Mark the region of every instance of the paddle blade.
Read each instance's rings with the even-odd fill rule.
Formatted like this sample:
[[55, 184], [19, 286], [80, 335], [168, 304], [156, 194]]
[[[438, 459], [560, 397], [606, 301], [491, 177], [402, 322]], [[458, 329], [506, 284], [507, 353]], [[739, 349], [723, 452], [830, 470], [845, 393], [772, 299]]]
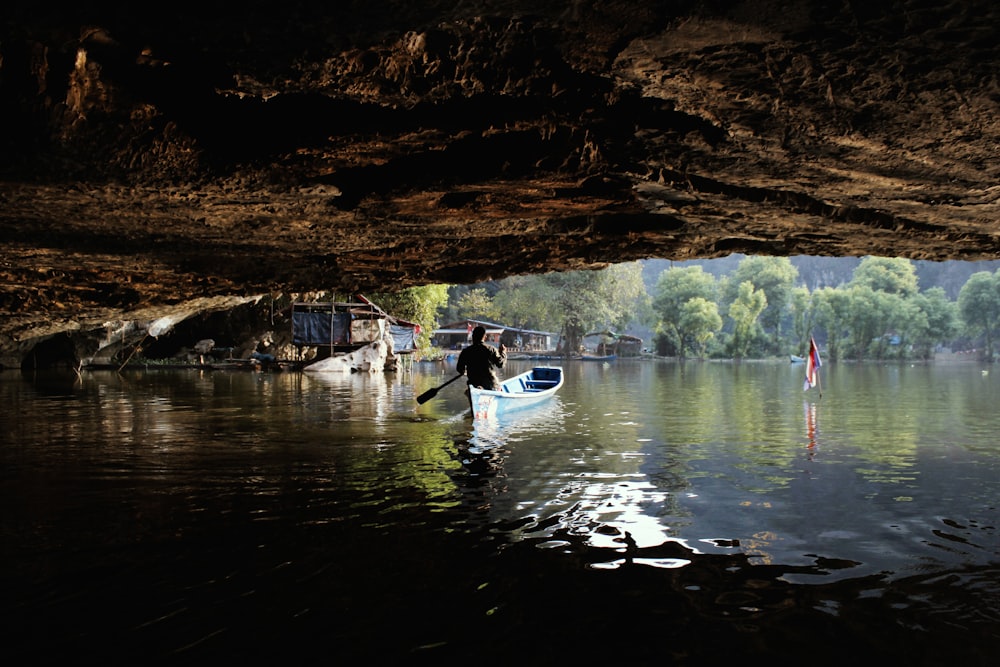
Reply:
[[416, 398], [418, 404], [422, 404], [435, 397], [437, 394], [440, 387], [435, 387], [423, 393]]
[[420, 395], [417, 399], [418, 404], [422, 404], [435, 396], [439, 390], [447, 386], [461, 377], [463, 375], [457, 375], [440, 386], [427, 391]]

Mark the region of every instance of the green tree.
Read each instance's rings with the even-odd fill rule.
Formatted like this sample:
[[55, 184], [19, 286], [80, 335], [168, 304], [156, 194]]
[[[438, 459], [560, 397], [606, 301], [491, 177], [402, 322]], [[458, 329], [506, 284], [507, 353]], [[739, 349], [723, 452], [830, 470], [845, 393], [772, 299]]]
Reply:
[[798, 277], [798, 272], [788, 257], [752, 256], [743, 259], [726, 282], [723, 298], [724, 304], [730, 304], [738, 298], [740, 285], [748, 281], [757, 289], [763, 292], [766, 298], [767, 307], [760, 317], [761, 326], [772, 334], [771, 345], [774, 352], [781, 348], [780, 338], [781, 334], [780, 325], [786, 313], [793, 289]]
[[641, 276], [641, 266], [637, 261], [609, 266], [601, 270], [588, 270], [528, 276], [504, 280], [494, 302], [501, 306], [498, 318], [509, 322], [525, 322], [524, 328], [559, 331], [564, 339], [564, 351], [568, 356], [579, 348], [584, 334], [596, 329], [622, 327], [637, 315], [646, 296]]
[[[919, 301], [920, 294], [900, 300], [899, 306], [894, 316], [894, 330], [898, 338], [898, 343], [895, 347], [895, 352], [888, 355], [904, 359], [917, 355], [916, 347], [914, 343], [917, 336], [927, 331], [928, 323], [927, 314], [921, 309]], [[924, 355], [918, 355], [922, 358], [928, 358]]]
[[484, 288], [474, 288], [462, 295], [458, 302], [458, 311], [460, 319], [477, 319], [496, 320], [499, 316], [499, 310], [494, 303], [494, 299], [489, 296]]
[[883, 359], [886, 355], [888, 343], [887, 335], [894, 330], [894, 323], [898, 318], [902, 300], [898, 295], [872, 289], [865, 285], [853, 285], [846, 290], [850, 300], [848, 324], [850, 335], [850, 350], [859, 361], [869, 354], [878, 359]]
[[728, 315], [733, 321], [732, 351], [734, 356], [739, 359], [744, 357], [752, 340], [754, 329], [757, 325], [758, 319], [768, 304], [765, 294], [759, 290], [755, 290], [752, 283], [745, 281], [739, 286], [738, 297], [730, 304]]
[[797, 350], [799, 354], [804, 356], [808, 351], [808, 343], [816, 320], [817, 310], [813, 296], [806, 287], [797, 287], [792, 290], [789, 308], [791, 313], [793, 333], [795, 339], [793, 349]]
[[918, 280], [915, 267], [910, 260], [903, 258], [865, 257], [854, 271], [849, 286], [866, 286], [873, 290], [898, 295], [903, 298], [914, 296], [918, 293]]
[[813, 297], [817, 323], [826, 331], [828, 356], [832, 362], [841, 359], [849, 342], [851, 310], [852, 305], [850, 295], [846, 289], [826, 287], [814, 292]]
[[985, 339], [985, 359], [993, 361], [993, 341], [1000, 321], [1000, 274], [983, 271], [972, 274], [960, 291], [958, 301], [958, 308], [967, 331], [974, 336], [983, 335]]
[[903, 357], [905, 353], [904, 343], [908, 338], [909, 328], [919, 326], [922, 315], [912, 302], [899, 294], [876, 290], [874, 292], [881, 317], [881, 322], [876, 324], [877, 330], [868, 349], [874, 358], [880, 360], [897, 356]]
[[603, 283], [602, 288], [609, 297], [609, 308], [606, 314], [606, 323], [616, 330], [624, 330], [631, 321], [638, 319], [648, 320], [650, 308], [650, 299], [642, 279], [642, 266], [640, 262], [627, 262], [613, 265], [603, 270]]
[[513, 276], [500, 281], [500, 289], [494, 298], [494, 303], [499, 312], [498, 320], [515, 328], [551, 331], [560, 327], [561, 323], [550, 304], [554, 301], [550, 285], [538, 276], [529, 275], [527, 276]]
[[417, 349], [427, 350], [431, 348], [430, 340], [433, 332], [438, 326], [438, 314], [448, 303], [448, 285], [440, 284], [432, 284], [403, 289], [397, 292], [373, 294], [371, 300], [391, 315], [420, 325], [420, 332], [417, 336]]
[[701, 297], [695, 297], [685, 302], [682, 306], [677, 326], [680, 336], [680, 356], [684, 358], [686, 349], [690, 349], [696, 353], [703, 358], [708, 341], [722, 328], [722, 319], [718, 312], [718, 305], [714, 302]]
[[957, 305], [949, 300], [944, 289], [940, 287], [933, 287], [913, 297], [912, 302], [923, 315], [922, 319], [916, 319], [910, 334], [911, 343], [916, 356], [922, 359], [931, 359], [934, 346], [952, 340], [958, 333]]
[[658, 277], [652, 301], [653, 314], [659, 321], [657, 328], [666, 343], [666, 353], [682, 354], [682, 342], [679, 324], [684, 306], [689, 300], [696, 298], [712, 301], [716, 300], [716, 279], [699, 265], [683, 267], [672, 267], [663, 271]]

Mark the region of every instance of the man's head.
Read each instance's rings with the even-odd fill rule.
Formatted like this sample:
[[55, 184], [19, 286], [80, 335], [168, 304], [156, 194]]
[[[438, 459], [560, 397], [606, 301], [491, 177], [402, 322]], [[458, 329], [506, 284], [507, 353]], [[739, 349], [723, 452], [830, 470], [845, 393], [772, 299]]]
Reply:
[[483, 341], [486, 332], [484, 326], [476, 326], [472, 332], [472, 339], [474, 343]]

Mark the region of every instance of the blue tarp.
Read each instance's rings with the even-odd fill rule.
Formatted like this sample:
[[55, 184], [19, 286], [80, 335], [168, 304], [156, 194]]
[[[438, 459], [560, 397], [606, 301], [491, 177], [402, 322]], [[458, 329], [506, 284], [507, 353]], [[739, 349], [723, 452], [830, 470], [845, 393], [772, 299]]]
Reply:
[[293, 344], [300, 345], [328, 345], [332, 343], [336, 345], [345, 345], [350, 343], [350, 329], [351, 315], [347, 313], [336, 313], [332, 315], [328, 312], [293, 312]]
[[416, 331], [415, 327], [404, 326], [395, 324], [390, 324], [390, 332], [393, 337], [394, 353], [410, 352], [416, 349]]

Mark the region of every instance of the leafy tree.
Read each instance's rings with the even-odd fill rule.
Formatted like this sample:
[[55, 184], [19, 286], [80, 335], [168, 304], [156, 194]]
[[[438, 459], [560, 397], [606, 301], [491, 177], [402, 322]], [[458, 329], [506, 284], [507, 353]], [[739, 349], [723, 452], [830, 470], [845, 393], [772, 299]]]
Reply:
[[871, 353], [875, 358], [881, 359], [886, 356], [888, 342], [887, 335], [894, 330], [894, 324], [898, 319], [902, 301], [902, 297], [879, 290], [874, 290], [864, 285], [854, 285], [846, 290], [850, 300], [848, 324], [850, 335], [851, 350], [859, 361]]
[[794, 348], [802, 355], [806, 354], [809, 339], [813, 330], [817, 315], [817, 310], [813, 297], [806, 287], [797, 287], [792, 289], [790, 304], [790, 308], [792, 319], [793, 334], [795, 338]]
[[[1000, 276], [986, 272], [973, 275], [962, 289], [960, 303], [949, 301], [948, 292], [938, 287], [919, 293], [918, 264], [905, 259], [868, 257], [843, 266], [820, 263], [831, 258], [795, 258], [800, 263], [806, 260], [812, 284], [841, 286], [810, 289], [794, 285], [798, 271], [788, 258], [730, 256], [727, 260], [730, 275], [717, 278], [699, 263], [673, 263], [657, 275], [653, 270], [666, 264], [666, 260], [612, 266], [605, 270], [514, 277], [470, 287], [451, 287], [450, 312], [492, 319], [523, 328], [563, 332], [569, 353], [577, 348], [584, 333], [602, 328], [622, 329], [644, 311], [651, 313], [646, 322], [655, 327], [659, 352], [680, 355], [701, 351], [717, 332], [702, 340], [690, 333], [699, 309], [686, 307], [697, 297], [716, 304], [716, 311], [725, 313], [728, 350], [739, 359], [755, 354], [765, 332], [769, 338], [762, 351], [777, 349], [782, 343], [782, 329], [787, 329], [794, 349], [803, 352], [811, 334], [824, 344], [830, 361], [850, 356], [857, 358], [930, 357], [936, 345], [953, 340], [962, 322], [971, 334], [984, 336], [988, 355], [992, 356], [996, 332], [1000, 326]], [[641, 279], [644, 271], [653, 297], [647, 295]], [[764, 300], [763, 310], [757, 312], [759, 294]]]
[[567, 356], [579, 349], [583, 336], [590, 327], [589, 323], [598, 317], [594, 315], [603, 308], [598, 295], [599, 277], [598, 271], [574, 271], [576, 272], [546, 274], [543, 279], [548, 286], [553, 300], [551, 305], [555, 315], [561, 322], [560, 330], [561, 338], [564, 342], [563, 351]]
[[985, 271], [974, 273], [960, 290], [958, 301], [958, 306], [961, 317], [968, 331], [973, 335], [983, 335], [985, 339], [985, 358], [993, 361], [993, 341], [1000, 321], [1000, 275], [1000, 269], [996, 274]]
[[876, 331], [869, 348], [871, 355], [876, 359], [882, 360], [894, 356], [891, 349], [898, 349], [902, 355], [905, 351], [903, 345], [908, 333], [908, 327], [919, 325], [921, 314], [909, 300], [898, 294], [875, 290], [875, 301], [878, 305], [877, 315], [881, 315], [881, 320], [875, 323]]
[[827, 336], [827, 349], [830, 360], [835, 361], [841, 359], [849, 340], [851, 311], [852, 305], [850, 294], [845, 289], [825, 287], [813, 293], [813, 297], [817, 314], [817, 323], [825, 329]]
[[757, 323], [759, 317], [767, 305], [767, 299], [763, 292], [755, 289], [752, 283], [745, 281], [739, 287], [738, 296], [730, 305], [728, 313], [734, 324], [732, 340], [732, 353], [737, 358], [743, 358], [746, 354], [752, 338], [753, 330]]
[[760, 317], [761, 325], [772, 334], [772, 348], [777, 351], [780, 347], [780, 324], [785, 316], [792, 292], [798, 277], [798, 271], [788, 257], [750, 256], [741, 261], [737, 268], [729, 278], [723, 297], [724, 303], [732, 303], [738, 296], [741, 283], [748, 281], [757, 289], [765, 294], [767, 307]]
[[476, 288], [467, 292], [459, 299], [458, 306], [459, 319], [477, 319], [496, 320], [499, 316], [499, 310], [494, 303], [494, 301], [483, 288]]
[[915, 320], [910, 335], [915, 355], [920, 358], [927, 359], [932, 358], [932, 350], [935, 345], [949, 341], [958, 333], [957, 307], [955, 303], [949, 300], [944, 289], [940, 287], [933, 287], [916, 296], [911, 300], [914, 305], [922, 314], [924, 318]]
[[613, 265], [603, 270], [603, 283], [602, 288], [609, 296], [609, 306], [606, 323], [616, 330], [624, 330], [630, 322], [636, 319], [648, 320], [650, 309], [650, 299], [642, 279], [642, 267], [639, 261]]
[[494, 303], [499, 312], [498, 320], [517, 328], [549, 331], [561, 327], [561, 322], [553, 311], [550, 305], [554, 300], [551, 291], [551, 286], [539, 277], [540, 276], [513, 276], [500, 281], [501, 288], [494, 297]]
[[849, 298], [849, 315], [848, 319], [849, 345], [849, 352], [859, 360], [863, 358], [867, 351], [868, 345], [879, 329], [878, 323], [882, 320], [877, 313], [876, 292], [869, 287], [865, 286], [855, 286], [845, 290]]
[[502, 282], [513, 294], [498, 295], [497, 303], [502, 306], [498, 318], [510, 322], [533, 322], [535, 317], [540, 318], [534, 326], [528, 324], [523, 328], [536, 328], [544, 330], [559, 330], [565, 342], [564, 350], [567, 355], [579, 349], [583, 335], [594, 329], [622, 327], [636, 315], [645, 297], [645, 290], [641, 277], [641, 266], [638, 261], [610, 266], [601, 270], [589, 270], [520, 277], [517, 281]]
[[854, 271], [850, 285], [866, 286], [873, 290], [906, 297], [915, 296], [918, 292], [918, 281], [915, 267], [907, 258], [865, 257]]
[[[462, 314], [460, 305], [469, 293], [475, 290], [483, 291], [486, 297], [494, 299], [499, 289], [499, 285], [498, 281], [487, 281], [473, 285], [448, 285], [448, 303], [442, 309], [440, 313], [440, 321], [445, 323], [454, 322], [468, 316]], [[486, 317], [481, 315], [477, 317]]]
[[691, 299], [700, 298], [713, 302], [716, 297], [716, 279], [699, 265], [682, 267], [672, 267], [663, 271], [658, 277], [652, 302], [653, 314], [659, 319], [658, 330], [666, 342], [667, 352], [681, 353], [682, 342], [679, 324], [684, 305]]
[[397, 292], [373, 294], [371, 300], [393, 316], [419, 324], [421, 329], [416, 342], [418, 349], [429, 349], [431, 345], [430, 340], [433, 332], [438, 326], [438, 312], [446, 306], [448, 299], [448, 286], [440, 283], [407, 288]]
[[928, 319], [927, 314], [921, 307], [919, 301], [921, 295], [916, 295], [912, 297], [903, 299], [895, 295], [889, 295], [899, 299], [899, 304], [894, 316], [894, 329], [898, 339], [898, 343], [895, 347], [895, 354], [889, 355], [904, 359], [915, 353], [916, 349], [914, 343], [918, 335], [926, 335], [928, 327]]
[[685, 351], [690, 348], [700, 356], [704, 356], [705, 349], [709, 340], [722, 328], [722, 319], [718, 312], [718, 307], [716, 303], [701, 297], [695, 297], [682, 304], [677, 327], [680, 337], [680, 356], [685, 356]]

